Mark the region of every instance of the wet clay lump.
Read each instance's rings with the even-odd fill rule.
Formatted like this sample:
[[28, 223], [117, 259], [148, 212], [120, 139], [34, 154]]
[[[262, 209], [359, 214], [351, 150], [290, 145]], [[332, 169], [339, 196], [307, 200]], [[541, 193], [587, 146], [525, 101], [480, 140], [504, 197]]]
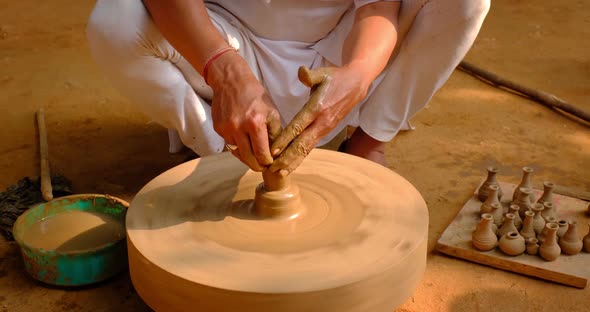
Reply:
[[32, 224], [29, 228], [24, 231], [23, 238], [24, 243], [34, 248], [41, 248], [47, 250], [55, 250], [59, 252], [68, 252], [94, 249], [103, 245], [117, 241], [126, 236], [123, 221], [106, 214], [88, 211], [69, 211], [45, 218]]

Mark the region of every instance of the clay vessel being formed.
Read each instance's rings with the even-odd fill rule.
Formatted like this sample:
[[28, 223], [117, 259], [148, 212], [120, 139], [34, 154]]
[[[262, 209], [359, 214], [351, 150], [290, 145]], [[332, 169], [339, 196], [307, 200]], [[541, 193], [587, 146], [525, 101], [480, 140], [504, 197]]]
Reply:
[[488, 174], [487, 178], [484, 182], [480, 187], [477, 193], [478, 193], [478, 198], [481, 202], [485, 202], [487, 199], [489, 192], [488, 186], [492, 185], [496, 185], [498, 188], [498, 197], [501, 201], [502, 195], [503, 197], [503, 192], [497, 180], [496, 176], [498, 172], [498, 168], [491, 166], [487, 168]]
[[519, 194], [515, 201], [511, 203], [517, 205], [520, 207], [519, 211], [520, 216], [524, 221], [525, 216], [525, 212], [530, 210], [531, 206], [530, 195], [532, 191], [530, 189], [524, 188], [520, 188]]
[[533, 221], [534, 213], [531, 211], [526, 211], [525, 213], [525, 217], [522, 228], [520, 232], [521, 235], [526, 239], [532, 238], [536, 238], [536, 234], [533, 227]]
[[499, 243], [499, 247], [501, 251], [508, 255], [512, 256], [516, 256], [521, 254], [525, 251], [526, 247], [524, 238], [516, 232], [509, 232], [501, 237]]
[[[531, 181], [533, 170], [534, 172], [533, 168], [529, 167], [524, 167], [522, 168], [523, 174], [522, 179], [520, 183], [515, 189], [512, 200], [515, 201], [519, 196], [522, 191], [522, 187], [523, 188], [531, 190], [532, 188], [532, 183]], [[535, 202], [535, 198], [534, 194], [531, 192], [527, 195], [529, 195], [529, 199], [530, 203]]]
[[556, 218], [558, 217], [556, 212], [555, 210], [555, 206], [553, 203], [549, 202], [544, 202], [546, 203], [543, 203], [544, 208], [542, 212], [542, 217], [546, 220], [551, 217]]
[[559, 239], [559, 245], [563, 253], [569, 255], [574, 255], [578, 253], [582, 250], [583, 245], [582, 241], [578, 235], [577, 230], [577, 221], [569, 221], [568, 229], [561, 239]]
[[583, 242], [584, 250], [588, 253], [590, 253], [590, 223], [588, 223], [589, 229], [589, 230], [586, 236], [584, 237]]
[[546, 223], [541, 214], [544, 208], [543, 204], [538, 203], [534, 203], [531, 209], [534, 213], [535, 215], [533, 218], [533, 227], [535, 231], [535, 233], [540, 234], [543, 229]]
[[472, 243], [475, 248], [481, 251], [488, 251], [493, 249], [496, 247], [498, 240], [492, 226], [494, 220], [492, 214], [482, 214], [480, 222], [475, 230], [472, 234]]
[[549, 223], [545, 225], [548, 227], [547, 235], [545, 241], [540, 245], [539, 249], [539, 253], [542, 258], [547, 261], [553, 261], [557, 259], [561, 253], [561, 249], [557, 242], [557, 237], [556, 232], [558, 228], [558, 225], [554, 223]]
[[491, 213], [493, 210], [492, 206], [493, 204], [497, 204], [501, 205], [501, 203], [498, 198], [498, 196], [499, 186], [495, 185], [491, 185], [487, 188], [489, 192], [487, 198], [482, 204], [480, 208], [480, 214], [487, 213]]
[[515, 218], [514, 219], [514, 224], [517, 229], [520, 229], [522, 225], [522, 220], [519, 213], [520, 207], [517, 205], [510, 205], [509, 208], [509, 213], [510, 213], [514, 214]]
[[540, 198], [536, 201], [541, 204], [548, 203], [553, 203], [553, 191], [555, 187], [555, 183], [554, 183], [550, 181], [546, 181], [543, 183], [544, 187], [544, 191]]
[[[539, 243], [543, 243], [547, 234], [547, 227], [544, 227], [542, 231], [537, 236], [538, 241]], [[554, 217], [549, 217], [546, 221], [546, 223], [556, 223], [557, 225], [557, 219]]]
[[519, 232], [514, 224], [515, 215], [511, 213], [507, 213], [505, 216], [502, 226], [498, 229], [498, 235], [500, 238], [506, 234], [510, 232]]
[[535, 238], [530, 238], [526, 240], [526, 253], [530, 255], [537, 255], [539, 247], [538, 242], [539, 241]]
[[568, 221], [563, 219], [560, 219], [557, 223], [559, 227], [557, 231], [557, 235], [558, 239], [561, 239], [567, 230], [568, 228]]

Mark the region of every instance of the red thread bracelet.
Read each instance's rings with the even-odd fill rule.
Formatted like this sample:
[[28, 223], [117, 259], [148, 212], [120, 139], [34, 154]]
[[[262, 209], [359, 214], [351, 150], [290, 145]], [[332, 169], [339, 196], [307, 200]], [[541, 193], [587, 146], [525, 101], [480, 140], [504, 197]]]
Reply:
[[227, 48], [223, 48], [216, 52], [206, 63], [203, 69], [203, 77], [206, 83], [209, 84], [207, 79], [209, 66], [217, 59], [222, 55], [227, 52], [232, 50], [237, 51], [232, 47], [225, 47]]

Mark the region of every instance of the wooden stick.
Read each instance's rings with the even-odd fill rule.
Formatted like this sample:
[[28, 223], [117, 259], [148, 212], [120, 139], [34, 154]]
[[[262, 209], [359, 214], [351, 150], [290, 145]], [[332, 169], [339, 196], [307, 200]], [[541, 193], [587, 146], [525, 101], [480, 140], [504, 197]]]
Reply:
[[521, 95], [541, 103], [547, 106], [561, 110], [578, 118], [586, 122], [590, 123], [590, 113], [587, 112], [549, 93], [524, 86], [512, 81], [510, 81], [488, 71], [478, 67], [465, 61], [463, 61], [459, 64], [458, 69], [482, 79], [493, 85], [506, 88], [516, 92]]
[[49, 163], [48, 152], [47, 134], [46, 131], [45, 118], [44, 109], [40, 108], [36, 115], [39, 132], [40, 147], [41, 165], [41, 190], [43, 198], [47, 201], [51, 201], [53, 198], [51, 180]]

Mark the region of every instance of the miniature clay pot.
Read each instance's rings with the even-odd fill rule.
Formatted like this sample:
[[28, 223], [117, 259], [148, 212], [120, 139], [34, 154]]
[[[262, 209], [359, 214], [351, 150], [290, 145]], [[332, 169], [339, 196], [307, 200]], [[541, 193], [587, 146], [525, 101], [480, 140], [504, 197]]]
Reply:
[[481, 214], [486, 213], [491, 213], [493, 210], [492, 205], [496, 203], [500, 205], [502, 203], [498, 200], [498, 196], [499, 186], [495, 185], [490, 185], [488, 188], [488, 192], [489, 192], [486, 200], [482, 204], [480, 208], [480, 212]]
[[589, 229], [588, 234], [584, 237], [583, 242], [584, 250], [589, 253], [590, 253], [590, 223], [588, 223], [589, 227]]
[[497, 229], [498, 228], [502, 225], [503, 219], [503, 207], [501, 204], [497, 203], [493, 203], [491, 206], [492, 208], [492, 212], [490, 213], [492, 216], [494, 220], [494, 226], [495, 224]]
[[523, 222], [519, 214], [520, 207], [517, 205], [510, 205], [509, 208], [509, 213], [510, 213], [514, 214], [515, 218], [514, 219], [514, 224], [517, 229], [520, 229], [522, 225], [522, 221]]
[[472, 234], [472, 243], [475, 248], [481, 251], [487, 251], [491, 250], [496, 247], [498, 240], [492, 226], [493, 224], [493, 216], [490, 214], [482, 214], [480, 222], [475, 230]]
[[501, 199], [503, 195], [503, 193], [502, 189], [501, 189], [496, 177], [499, 168], [491, 166], [487, 168], [488, 174], [487, 178], [484, 182], [480, 187], [477, 193], [478, 193], [478, 198], [481, 202], [485, 202], [487, 199], [489, 193], [489, 189], [487, 188], [491, 185], [495, 185], [498, 186], [498, 198]]
[[557, 237], [556, 233], [558, 228], [558, 225], [554, 223], [549, 223], [545, 225], [548, 228], [546, 237], [544, 242], [540, 245], [539, 249], [539, 253], [542, 258], [547, 261], [553, 261], [557, 259], [561, 253], [561, 249], [557, 242]]
[[558, 239], [561, 239], [567, 230], [568, 228], [568, 221], [563, 219], [562, 219], [557, 222], [557, 223], [559, 227], [557, 231], [557, 235]]
[[547, 202], [549, 203], [553, 203], [553, 192], [555, 185], [554, 183], [549, 181], [545, 181], [543, 185], [544, 185], [544, 191], [540, 198], [536, 201], [539, 203], [543, 204]]
[[516, 256], [521, 254], [525, 251], [526, 247], [524, 238], [516, 232], [510, 232], [504, 235], [503, 235], [499, 242], [499, 247], [501, 251], [508, 255], [512, 256]]
[[559, 245], [561, 249], [564, 254], [573, 255], [579, 253], [582, 249], [583, 245], [582, 241], [578, 235], [577, 230], [577, 221], [569, 221], [568, 229], [561, 239], [559, 239]]
[[505, 216], [502, 226], [498, 229], [498, 233], [497, 233], [500, 238], [506, 234], [510, 232], [519, 232], [514, 224], [515, 215], [511, 213], [507, 213]]
[[[538, 241], [540, 244], [543, 243], [547, 234], [547, 229], [545, 226], [542, 231], [537, 236]], [[553, 217], [551, 217], [546, 220], [546, 223], [557, 223], [557, 219]]]
[[526, 253], [530, 255], [537, 255], [539, 247], [538, 240], [535, 238], [530, 238], [526, 240]]
[[517, 205], [520, 207], [519, 211], [520, 216], [524, 221], [525, 216], [525, 212], [530, 210], [531, 206], [530, 195], [532, 191], [530, 189], [524, 188], [520, 188], [519, 194], [516, 199], [511, 203]]
[[535, 215], [533, 218], [533, 227], [535, 231], [537, 234], [541, 233], [541, 232], [545, 226], [545, 221], [542, 216], [542, 211], [544, 210], [544, 206], [543, 205], [539, 203], [534, 203], [531, 209], [534, 213]]
[[[516, 188], [513, 194], [513, 196], [512, 200], [515, 201], [519, 196], [522, 191], [521, 189], [523, 188], [531, 190], [532, 188], [531, 177], [532, 179], [533, 168], [529, 167], [524, 167], [522, 168], [523, 174], [522, 179], [520, 183]], [[535, 197], [534, 195], [531, 191], [529, 194], [528, 193], [530, 202], [535, 202]]]
[[551, 202], [547, 202], [543, 203], [544, 208], [542, 212], [542, 217], [546, 220], [550, 217], [557, 218], [557, 214], [555, 210], [555, 205]]
[[520, 232], [521, 235], [526, 239], [532, 238], [536, 238], [536, 234], [533, 227], [533, 221], [534, 213], [531, 211], [526, 211], [525, 213], [525, 217], [522, 228]]

